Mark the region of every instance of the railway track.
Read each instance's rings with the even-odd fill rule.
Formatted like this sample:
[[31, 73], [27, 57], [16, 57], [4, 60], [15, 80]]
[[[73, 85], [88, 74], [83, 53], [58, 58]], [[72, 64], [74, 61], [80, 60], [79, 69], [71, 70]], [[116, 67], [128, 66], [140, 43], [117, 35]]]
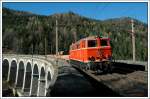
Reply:
[[[114, 63], [114, 71], [113, 69], [112, 73], [106, 74], [102, 73], [98, 74], [95, 74], [93, 71], [89, 70], [84, 70], [80, 69], [77, 65], [73, 65], [73, 67], [74, 67], [80, 71], [82, 73], [89, 79], [91, 79], [98, 83], [100, 84], [98, 85], [103, 85], [108, 88], [106, 89], [110, 89], [114, 92], [118, 94], [120, 95], [118, 96], [133, 97], [147, 97], [148, 95], [148, 72], [144, 71], [144, 67], [140, 66], [138, 66], [136, 67], [135, 65], [131, 67], [130, 64]], [[129, 66], [124, 66], [127, 65]]]

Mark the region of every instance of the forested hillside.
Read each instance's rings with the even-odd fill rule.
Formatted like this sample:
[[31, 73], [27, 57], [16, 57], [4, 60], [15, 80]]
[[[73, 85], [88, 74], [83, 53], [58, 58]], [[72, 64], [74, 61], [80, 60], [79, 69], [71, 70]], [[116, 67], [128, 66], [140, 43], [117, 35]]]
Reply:
[[[56, 23], [55, 25], [56, 17], [57, 16], [58, 23], [59, 45], [59, 51], [65, 51], [65, 54], [67, 54], [69, 49], [70, 44], [76, 40], [92, 35], [100, 35], [101, 32], [103, 35], [107, 35], [107, 33], [110, 33], [111, 42], [113, 50], [113, 55], [115, 59], [132, 59], [132, 43], [130, 31], [131, 30], [130, 17], [117, 18], [113, 19], [105, 20], [104, 21], [87, 18], [79, 15], [72, 12], [70, 12], [62, 14], [56, 14], [48, 16], [46, 16], [38, 15], [27, 12], [20, 11], [16, 11], [5, 8], [3, 8], [2, 12], [3, 16], [1, 17], [3, 18], [2, 25], [3, 23], [2, 30], [2, 39], [3, 53], [10, 53], [31, 54], [32, 52], [32, 48], [34, 54], [44, 54], [45, 52], [45, 45], [48, 54], [55, 54], [55, 33]], [[147, 24], [146, 24], [134, 19], [135, 23], [135, 27], [136, 37], [135, 35], [136, 41], [136, 59], [141, 60], [147, 60], [148, 58], [148, 28]]]

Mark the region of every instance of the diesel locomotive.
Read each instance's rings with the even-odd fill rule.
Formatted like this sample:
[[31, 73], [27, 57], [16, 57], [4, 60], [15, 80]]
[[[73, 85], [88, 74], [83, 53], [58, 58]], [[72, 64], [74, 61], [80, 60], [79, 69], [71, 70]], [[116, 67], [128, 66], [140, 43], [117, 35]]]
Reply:
[[97, 71], [110, 72], [112, 69], [112, 64], [111, 66], [112, 60], [112, 49], [110, 43], [110, 39], [111, 38], [107, 37], [91, 36], [89, 37], [88, 37], [81, 39], [80, 40], [76, 42], [71, 44], [69, 52], [69, 58], [70, 64], [77, 67], [81, 69], [88, 70]]

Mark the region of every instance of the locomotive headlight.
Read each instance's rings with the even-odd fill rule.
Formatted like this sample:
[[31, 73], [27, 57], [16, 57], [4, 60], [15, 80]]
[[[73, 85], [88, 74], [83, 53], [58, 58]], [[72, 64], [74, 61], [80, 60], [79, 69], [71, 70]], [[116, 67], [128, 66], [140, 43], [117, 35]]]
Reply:
[[95, 58], [92, 56], [88, 58], [88, 60], [93, 61], [95, 61]]

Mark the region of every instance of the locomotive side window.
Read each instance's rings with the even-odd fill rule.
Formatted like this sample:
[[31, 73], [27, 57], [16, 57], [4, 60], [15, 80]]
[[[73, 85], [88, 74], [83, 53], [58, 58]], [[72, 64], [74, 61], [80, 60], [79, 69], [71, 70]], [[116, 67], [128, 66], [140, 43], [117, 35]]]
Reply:
[[82, 43], [82, 48], [85, 48], [85, 39]]
[[101, 42], [100, 41], [101, 45], [102, 46], [108, 46], [107, 40], [100, 40]]
[[95, 40], [88, 40], [88, 47], [96, 47], [97, 45], [97, 41]]

